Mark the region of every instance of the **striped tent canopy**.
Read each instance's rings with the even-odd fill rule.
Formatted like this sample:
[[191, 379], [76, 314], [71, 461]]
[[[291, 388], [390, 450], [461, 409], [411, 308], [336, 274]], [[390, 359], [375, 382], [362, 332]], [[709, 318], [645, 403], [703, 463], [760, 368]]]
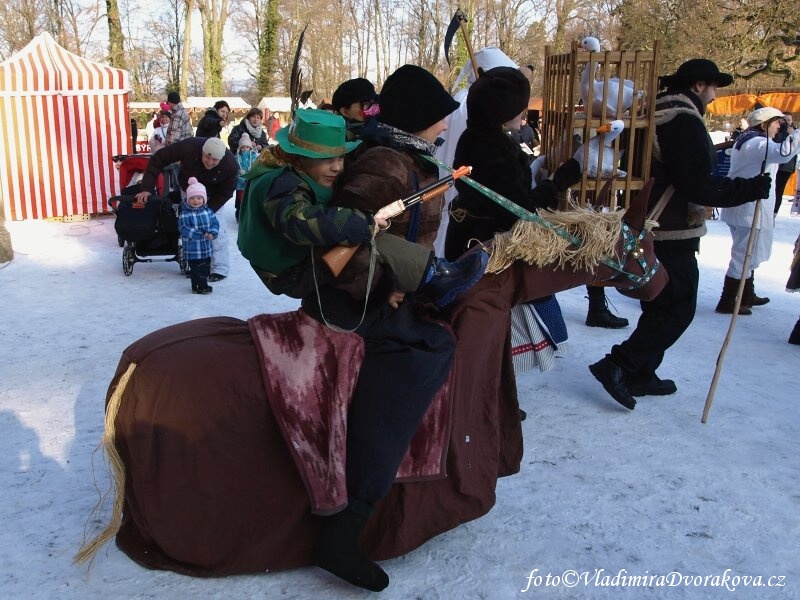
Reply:
[[64, 49], [46, 32], [34, 38], [25, 48], [0, 64], [0, 189], [6, 218], [11, 220], [32, 219], [107, 212], [106, 199], [119, 193], [119, 181], [111, 156], [132, 152], [131, 132], [128, 111], [129, 78], [127, 72], [84, 59]]

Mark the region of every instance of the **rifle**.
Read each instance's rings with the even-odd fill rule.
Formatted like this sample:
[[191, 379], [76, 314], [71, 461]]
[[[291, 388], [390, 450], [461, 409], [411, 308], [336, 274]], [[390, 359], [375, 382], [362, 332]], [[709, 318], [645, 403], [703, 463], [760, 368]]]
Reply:
[[[456, 179], [471, 173], [472, 166], [462, 166], [443, 178], [423, 188], [404, 198], [395, 201], [379, 209], [375, 216], [388, 220], [400, 214], [413, 205], [427, 201], [441, 194], [451, 187]], [[359, 245], [351, 246], [338, 245], [332, 248], [321, 257], [335, 278], [338, 276], [359, 248]]]

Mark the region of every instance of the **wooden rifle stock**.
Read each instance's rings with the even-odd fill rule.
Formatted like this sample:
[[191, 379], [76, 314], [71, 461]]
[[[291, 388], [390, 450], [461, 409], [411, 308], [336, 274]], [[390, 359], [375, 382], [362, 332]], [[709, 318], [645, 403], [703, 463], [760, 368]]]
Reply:
[[[380, 218], [389, 219], [400, 214], [408, 208], [418, 203], [427, 201], [441, 194], [451, 187], [456, 179], [471, 173], [472, 167], [468, 166], [462, 166], [446, 177], [441, 179], [405, 198], [397, 200], [381, 208], [375, 216]], [[332, 248], [322, 255], [322, 259], [335, 278], [338, 276], [359, 248], [360, 245], [349, 246], [339, 245]]]

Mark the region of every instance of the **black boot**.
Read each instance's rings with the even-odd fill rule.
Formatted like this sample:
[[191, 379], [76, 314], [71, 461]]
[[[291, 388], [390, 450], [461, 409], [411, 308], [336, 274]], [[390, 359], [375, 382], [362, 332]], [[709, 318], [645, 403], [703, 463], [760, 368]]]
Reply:
[[440, 258], [433, 258], [424, 282], [420, 287], [420, 291], [424, 293], [440, 308], [449, 304], [459, 295], [475, 285], [481, 278], [486, 268], [488, 261], [488, 255], [483, 249], [465, 254], [455, 261], [450, 262]]
[[669, 395], [676, 392], [677, 388], [673, 380], [667, 379], [660, 379], [654, 372], [652, 375], [641, 377], [631, 376], [626, 379], [626, 386], [630, 394], [636, 397], [640, 396], [655, 395]]
[[744, 285], [742, 304], [749, 307], [756, 306], [762, 306], [770, 302], [770, 298], [757, 296], [754, 290], [754, 277], [751, 273], [751, 277], [745, 281], [745, 287]]
[[372, 509], [365, 503], [352, 500], [347, 508], [341, 512], [326, 518], [312, 553], [312, 560], [315, 564], [355, 586], [377, 592], [387, 588], [390, 578], [378, 565], [363, 554], [359, 547], [359, 536]]
[[612, 329], [617, 329], [627, 327], [629, 323], [627, 319], [615, 316], [609, 311], [607, 301], [603, 287], [587, 285], [587, 289], [589, 302], [589, 307], [586, 320], [586, 325], [593, 327], [600, 327]]
[[605, 357], [596, 363], [589, 366], [589, 369], [596, 379], [602, 384], [604, 388], [615, 400], [628, 409], [633, 410], [636, 404], [636, 400], [627, 388], [625, 381], [625, 373], [622, 368], [615, 364], [611, 359], [610, 354]]
[[[725, 275], [725, 279], [722, 294], [715, 311], [722, 314], [733, 314], [737, 292], [740, 280]], [[744, 297], [739, 309], [738, 315], [751, 315], [753, 311], [744, 303]]]
[[792, 331], [788, 340], [790, 344], [800, 345], [800, 319], [798, 319]]

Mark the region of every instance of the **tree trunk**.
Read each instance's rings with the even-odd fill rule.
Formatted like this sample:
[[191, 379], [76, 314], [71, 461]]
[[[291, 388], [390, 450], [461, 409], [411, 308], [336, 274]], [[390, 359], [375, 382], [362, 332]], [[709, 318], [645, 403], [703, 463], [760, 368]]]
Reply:
[[191, 18], [194, 7], [195, 0], [186, 0], [185, 9], [184, 40], [181, 59], [180, 86], [179, 92], [182, 99], [186, 98], [188, 94], [188, 80], [191, 45]]
[[271, 96], [274, 90], [274, 80], [277, 68], [277, 60], [279, 45], [279, 38], [280, 16], [278, 10], [278, 0], [268, 0], [262, 30], [261, 38], [258, 43], [258, 63], [259, 67], [256, 77], [257, 92], [261, 96]]
[[126, 69], [126, 65], [124, 45], [124, 35], [122, 29], [117, 0], [106, 0], [108, 28], [109, 30], [109, 61], [112, 67], [122, 69]]
[[203, 36], [203, 59], [205, 76], [204, 87], [206, 96], [220, 96], [224, 94], [223, 83], [223, 57], [222, 48], [224, 27], [228, 16], [228, 0], [196, 0], [201, 16]]

